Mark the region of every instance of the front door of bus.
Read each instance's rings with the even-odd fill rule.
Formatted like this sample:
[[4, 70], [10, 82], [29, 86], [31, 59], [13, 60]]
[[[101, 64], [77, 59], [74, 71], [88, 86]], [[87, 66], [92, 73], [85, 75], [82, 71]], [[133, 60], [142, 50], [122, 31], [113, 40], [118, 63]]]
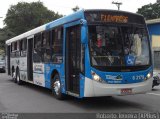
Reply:
[[80, 76], [79, 78], [80, 70], [80, 60], [81, 46], [80, 37], [81, 39], [80, 30], [81, 32], [80, 28], [82, 28], [78, 25], [74, 26], [72, 26], [67, 28], [66, 31], [66, 67], [65, 72], [66, 72], [65, 76], [66, 74], [66, 83], [67, 91], [74, 93], [79, 94], [80, 90]]
[[32, 61], [33, 57], [32, 59], [33, 55], [33, 37], [29, 38], [27, 38], [28, 43], [27, 44], [27, 50], [28, 48], [27, 53], [27, 76], [29, 81], [33, 81], [33, 59]]

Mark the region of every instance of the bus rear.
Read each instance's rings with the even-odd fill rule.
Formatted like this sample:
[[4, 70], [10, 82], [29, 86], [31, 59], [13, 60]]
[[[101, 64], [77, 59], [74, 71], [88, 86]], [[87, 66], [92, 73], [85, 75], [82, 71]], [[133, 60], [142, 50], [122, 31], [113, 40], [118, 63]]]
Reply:
[[128, 95], [133, 94], [144, 93], [152, 89], [152, 78], [153, 72], [150, 43], [149, 40], [148, 33], [145, 22], [144, 18], [141, 16], [136, 14], [118, 11], [98, 10], [89, 10], [84, 12], [87, 23], [88, 35], [87, 39], [88, 43], [88, 50], [86, 50], [85, 59], [85, 67], [86, 73], [85, 71], [84, 93], [84, 97], [102, 96], [123, 95]]

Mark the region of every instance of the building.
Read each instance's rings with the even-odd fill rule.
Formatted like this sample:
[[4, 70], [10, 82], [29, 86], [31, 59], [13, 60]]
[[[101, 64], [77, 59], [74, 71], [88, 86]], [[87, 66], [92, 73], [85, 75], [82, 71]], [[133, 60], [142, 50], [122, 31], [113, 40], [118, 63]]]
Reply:
[[155, 69], [160, 70], [160, 19], [152, 19], [154, 20], [150, 20], [146, 21], [148, 28], [150, 37], [151, 43], [153, 54], [154, 65]]

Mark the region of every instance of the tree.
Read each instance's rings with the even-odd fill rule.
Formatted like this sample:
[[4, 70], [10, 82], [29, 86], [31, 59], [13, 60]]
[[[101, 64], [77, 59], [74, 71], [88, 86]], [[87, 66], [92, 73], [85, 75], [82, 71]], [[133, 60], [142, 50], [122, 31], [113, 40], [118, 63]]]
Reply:
[[138, 13], [144, 16], [146, 20], [160, 18], [160, 3], [158, 2], [154, 4], [150, 4], [142, 6], [142, 8], [139, 8], [137, 12]]
[[52, 21], [61, 17], [63, 16], [58, 14], [53, 11], [49, 10], [44, 6], [42, 2], [38, 1], [39, 2], [26, 3], [28, 2], [20, 2], [16, 5], [11, 5], [11, 7], [9, 8], [5, 19], [4, 22], [9, 30], [15, 34], [13, 35], [18, 35], [32, 29], [48, 22]]
[[8, 29], [7, 26], [2, 29], [0, 29], [0, 49], [3, 49], [3, 51], [5, 46], [5, 42], [8, 38], [9, 39], [14, 36], [16, 35]]
[[6, 40], [18, 35], [34, 28], [59, 18], [63, 16], [58, 13], [58, 12], [56, 13], [53, 11], [46, 9], [48, 8], [44, 6], [42, 2], [38, 1], [39, 2], [26, 3], [28, 2], [20, 2], [16, 5], [11, 5], [11, 7], [9, 8], [5, 19], [4, 22], [6, 26], [2, 29], [0, 29], [0, 49], [2, 48], [4, 49], [5, 42]]
[[75, 12], [79, 10], [80, 8], [77, 6], [75, 6], [75, 7], [71, 9]]

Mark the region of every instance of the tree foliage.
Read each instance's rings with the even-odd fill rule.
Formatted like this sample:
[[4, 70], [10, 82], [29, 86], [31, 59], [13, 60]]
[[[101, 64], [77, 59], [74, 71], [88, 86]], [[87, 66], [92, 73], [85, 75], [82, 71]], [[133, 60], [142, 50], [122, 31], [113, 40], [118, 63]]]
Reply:
[[11, 5], [7, 12], [6, 17], [4, 20], [4, 24], [7, 25], [2, 29], [0, 29], [0, 47], [4, 47], [4, 44], [5, 40], [6, 40], [13, 37], [25, 32], [39, 26], [51, 21], [52, 21], [61, 17], [63, 16], [58, 13], [59, 12], [55, 13], [54, 11], [48, 10], [48, 8], [44, 6], [42, 2], [38, 1], [39, 2], [33, 2], [29, 3], [25, 2], [20, 2], [16, 5]]
[[5, 19], [4, 22], [10, 30], [16, 34], [17, 35], [32, 29], [48, 22], [56, 19], [62, 17], [62, 15], [59, 15], [59, 14], [47, 9], [48, 8], [44, 6], [42, 2], [38, 1], [39, 2], [26, 3], [28, 2], [20, 2], [16, 5], [13, 5], [9, 8]]
[[139, 8], [137, 12], [138, 13], [144, 16], [146, 20], [154, 19], [159, 18], [160, 18], [160, 3], [158, 2], [154, 4], [150, 4], [142, 6], [142, 8]]
[[14, 34], [16, 33], [14, 33], [7, 28], [7, 26], [2, 29], [0, 29], [0, 49], [4, 49], [5, 45], [5, 40], [6, 40], [16, 35]]
[[75, 12], [79, 10], [80, 8], [77, 6], [75, 6], [75, 7], [71, 9]]

